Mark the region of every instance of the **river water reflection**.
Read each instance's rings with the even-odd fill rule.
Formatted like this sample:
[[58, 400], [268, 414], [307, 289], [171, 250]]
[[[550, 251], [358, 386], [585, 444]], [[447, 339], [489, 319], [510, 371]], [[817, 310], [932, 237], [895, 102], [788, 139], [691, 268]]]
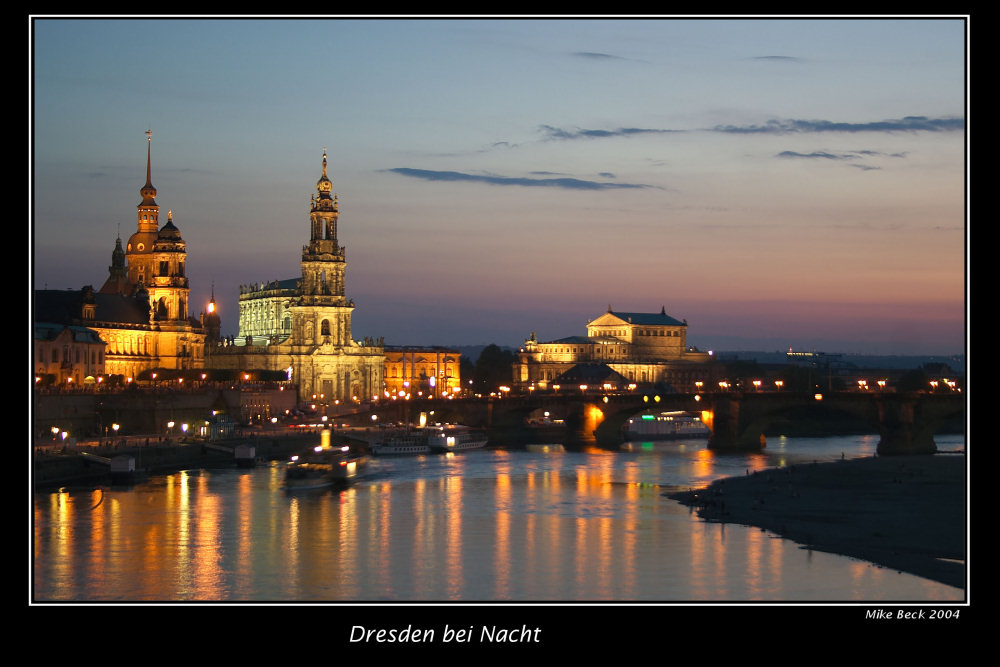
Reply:
[[[284, 463], [273, 463], [253, 469], [194, 470], [152, 477], [136, 486], [39, 492], [33, 496], [33, 600], [40, 602], [77, 601], [519, 601], [658, 601], [662, 602], [745, 601], [961, 601], [961, 590], [852, 559], [808, 550], [757, 529], [701, 522], [689, 509], [662, 495], [669, 490], [705, 485], [713, 479], [791, 463], [870, 455], [878, 442], [875, 436], [772, 439], [763, 454], [722, 455], [707, 451], [704, 441], [627, 444], [621, 450], [533, 451], [494, 448], [451, 455], [377, 459], [364, 478], [348, 489], [289, 493], [282, 487]], [[938, 437], [939, 450], [964, 449], [962, 437]]]

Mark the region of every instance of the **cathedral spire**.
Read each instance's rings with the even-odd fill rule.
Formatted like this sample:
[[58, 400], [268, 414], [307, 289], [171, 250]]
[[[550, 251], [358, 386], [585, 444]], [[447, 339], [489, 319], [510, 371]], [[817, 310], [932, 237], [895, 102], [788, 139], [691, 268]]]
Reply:
[[151, 184], [151, 130], [146, 130], [147, 142], [147, 150], [146, 181], [140, 192], [143, 199], [142, 205], [155, 205], [156, 188]]
[[328, 175], [327, 168], [327, 152], [324, 147], [322, 165], [322, 174], [317, 183], [317, 207], [327, 208], [330, 203], [333, 185]]

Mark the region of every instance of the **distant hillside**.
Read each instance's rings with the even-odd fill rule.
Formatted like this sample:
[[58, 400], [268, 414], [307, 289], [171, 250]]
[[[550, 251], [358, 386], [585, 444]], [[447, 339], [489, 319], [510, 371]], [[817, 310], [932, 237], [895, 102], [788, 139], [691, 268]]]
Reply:
[[[461, 352], [461, 355], [474, 362], [478, 359], [483, 349], [491, 343], [486, 344], [466, 346], [448, 346]], [[521, 348], [502, 345], [497, 344], [500, 349], [517, 353]]]
[[[906, 370], [918, 368], [926, 364], [944, 364], [948, 366], [958, 375], [965, 375], [965, 355], [953, 355], [949, 356], [939, 355], [912, 356], [904, 355], [868, 355], [828, 353], [841, 363], [864, 369], [895, 369]], [[780, 351], [771, 352], [755, 351], [716, 351], [715, 356], [721, 360], [736, 360], [755, 361], [762, 364], [781, 364], [788, 363], [786, 352]]]

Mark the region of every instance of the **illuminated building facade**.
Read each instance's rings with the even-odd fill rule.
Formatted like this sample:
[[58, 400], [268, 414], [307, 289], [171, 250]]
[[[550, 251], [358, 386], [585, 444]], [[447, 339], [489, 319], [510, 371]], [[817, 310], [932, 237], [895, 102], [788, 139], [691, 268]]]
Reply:
[[461, 351], [437, 346], [427, 347], [386, 346], [384, 350], [384, 383], [385, 391], [389, 396], [404, 397], [444, 397], [456, 395], [461, 391], [460, 362]]
[[327, 157], [324, 151], [321, 177], [317, 183], [317, 193], [311, 197], [309, 243], [303, 247], [300, 264], [301, 276], [293, 279], [241, 286], [239, 301], [239, 335], [210, 348], [206, 363], [211, 368], [257, 369], [286, 371], [290, 381], [298, 385], [300, 400], [328, 404], [368, 401], [382, 393], [384, 357], [382, 339], [366, 338], [361, 342], [354, 340], [350, 329], [354, 302], [345, 296], [346, 253], [338, 240], [337, 229], [339, 214], [338, 202], [327, 173]]
[[[550, 389], [561, 383], [578, 383], [580, 377], [625, 378], [612, 382], [616, 390], [625, 389], [628, 384], [643, 385], [666, 384], [678, 391], [694, 391], [696, 382], [707, 380], [706, 372], [712, 361], [711, 355], [688, 346], [686, 341], [687, 323], [667, 315], [664, 308], [658, 313], [615, 312], [609, 307], [608, 311], [588, 323], [586, 336], [573, 336], [542, 343], [532, 334], [518, 354], [514, 365], [513, 380], [515, 387], [521, 390]], [[597, 371], [598, 367], [608, 369], [602, 373]]]
[[189, 317], [188, 308], [190, 287], [185, 273], [186, 245], [169, 211], [167, 222], [159, 227], [159, 207], [155, 199], [157, 192], [151, 181], [151, 133], [147, 132], [146, 182], [140, 190], [141, 201], [137, 208], [137, 231], [130, 236], [123, 250], [120, 237], [116, 241], [108, 277], [99, 291], [87, 286], [78, 291], [41, 290], [35, 292], [35, 321], [84, 326], [95, 331], [105, 344], [104, 366], [106, 374], [134, 378], [145, 370], [201, 368], [204, 363], [205, 332], [200, 319]]
[[105, 344], [94, 330], [85, 327], [35, 322], [34, 327], [34, 367], [36, 382], [46, 385], [53, 384], [66, 384], [83, 385], [105, 374]]

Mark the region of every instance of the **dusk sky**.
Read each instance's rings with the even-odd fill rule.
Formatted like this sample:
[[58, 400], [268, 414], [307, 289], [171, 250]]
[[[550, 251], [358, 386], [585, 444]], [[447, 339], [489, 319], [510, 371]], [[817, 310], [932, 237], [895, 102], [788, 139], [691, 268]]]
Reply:
[[187, 245], [192, 315], [202, 312], [214, 287], [226, 335], [236, 335], [239, 285], [297, 277], [324, 148], [340, 205], [339, 238], [347, 253], [347, 295], [354, 299], [353, 338], [382, 337], [391, 345], [518, 345], [534, 331], [541, 341], [585, 333], [586, 322], [608, 310], [666, 313], [688, 322], [688, 342], [704, 350], [818, 350], [843, 353], [952, 354], [964, 352], [966, 305], [966, 27], [965, 19], [326, 19], [35, 19], [32, 23], [32, 246], [34, 288], [63, 289], [104, 284], [116, 238], [132, 235], [145, 172], [147, 128], [152, 131], [152, 180], [164, 223], [169, 209]]

